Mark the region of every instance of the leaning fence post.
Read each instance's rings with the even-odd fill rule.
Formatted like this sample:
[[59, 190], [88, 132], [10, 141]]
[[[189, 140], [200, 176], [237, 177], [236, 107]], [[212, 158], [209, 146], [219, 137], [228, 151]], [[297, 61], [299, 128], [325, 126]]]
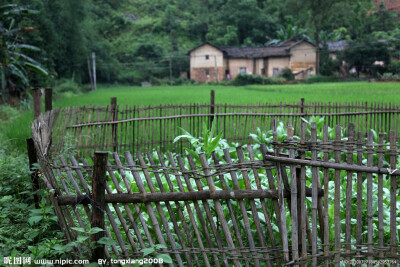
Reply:
[[42, 96], [40, 88], [34, 88], [33, 90], [32, 88], [33, 94], [34, 112], [34, 119], [37, 119], [41, 113], [42, 111], [42, 100], [41, 96]]
[[52, 109], [52, 88], [45, 88], [45, 112], [53, 110]]
[[210, 104], [211, 102], [210, 111], [210, 128], [212, 124], [214, 119], [215, 109], [215, 91], [213, 90], [211, 90], [211, 99]]
[[36, 209], [40, 208], [39, 207], [39, 197], [37, 194], [37, 190], [41, 189], [40, 188], [39, 181], [39, 173], [37, 169], [34, 169], [34, 163], [38, 163], [36, 151], [33, 140], [32, 138], [28, 138], [26, 139], [27, 143], [27, 147], [29, 162], [29, 168], [32, 173], [31, 172], [32, 185], [32, 189], [34, 193], [34, 201]]
[[[92, 211], [91, 226], [92, 228], [97, 227], [105, 230], [105, 218], [104, 214], [105, 206], [105, 195], [106, 175], [106, 171], [108, 152], [102, 151], [96, 151], [94, 157], [94, 163], [92, 181], [92, 196], [93, 200]], [[105, 259], [105, 245], [98, 246], [97, 241], [103, 237], [104, 237], [104, 231], [92, 234], [92, 241], [94, 241], [96, 245], [93, 251], [92, 256], [92, 261], [96, 262], [100, 259]]]
[[[111, 109], [112, 121], [114, 121], [118, 120], [117, 103], [117, 99], [116, 97], [112, 97], [111, 100]], [[117, 146], [118, 148], [117, 139], [117, 124], [112, 124], [112, 138], [113, 148], [113, 152], [117, 152]]]

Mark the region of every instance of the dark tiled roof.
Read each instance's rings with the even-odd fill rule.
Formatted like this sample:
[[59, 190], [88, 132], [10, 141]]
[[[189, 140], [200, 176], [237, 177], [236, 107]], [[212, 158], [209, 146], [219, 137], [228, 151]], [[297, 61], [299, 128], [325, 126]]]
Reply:
[[290, 49], [294, 46], [304, 41], [289, 40], [275, 46], [253, 47], [226, 47], [222, 46], [218, 48], [225, 53], [227, 56], [237, 58], [260, 58], [264, 57], [285, 56], [290, 56]]
[[274, 47], [270, 46], [272, 47], [218, 47], [219, 49], [225, 53], [228, 57], [239, 58], [257, 58], [261, 57], [282, 56], [288, 56], [290, 55], [289, 50], [285, 47]]
[[[345, 40], [340, 40], [342, 41], [329, 41], [327, 42], [328, 48], [330, 52], [337, 52], [342, 51], [347, 48], [347, 47], [349, 44], [349, 42]], [[382, 43], [389, 43], [389, 41], [384, 39], [380, 39], [382, 40], [378, 40], [377, 42]], [[321, 48], [323, 48], [323, 44], [321, 42], [320, 47]], [[367, 44], [362, 44], [365, 45]]]
[[302, 42], [308, 42], [301, 40], [302, 41], [289, 40], [275, 46], [253, 47], [242, 47], [220, 46], [215, 46], [207, 42], [204, 43], [194, 48], [187, 53], [190, 54], [194, 50], [203, 45], [206, 44], [210, 45], [218, 49], [223, 52], [226, 56], [234, 58], [260, 58], [269, 57], [286, 56], [290, 56], [290, 49], [296, 45]]
[[[329, 51], [334, 52], [342, 51], [347, 47], [348, 43], [346, 40], [342, 40], [340, 41], [328, 41], [327, 43]], [[320, 44], [321, 49], [323, 46], [323, 44]]]

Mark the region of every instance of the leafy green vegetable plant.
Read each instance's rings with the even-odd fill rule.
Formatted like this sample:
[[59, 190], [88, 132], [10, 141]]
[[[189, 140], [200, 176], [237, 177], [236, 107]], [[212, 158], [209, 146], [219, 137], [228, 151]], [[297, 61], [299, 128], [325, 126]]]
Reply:
[[202, 133], [202, 137], [195, 137], [191, 134], [182, 128], [180, 128], [184, 134], [179, 136], [175, 138], [173, 142], [175, 143], [184, 138], [188, 140], [194, 149], [186, 148], [185, 147], [185, 151], [189, 154], [195, 159], [196, 163], [199, 163], [200, 161], [198, 154], [204, 153], [207, 159], [211, 159], [211, 154], [214, 150], [219, 158], [223, 157], [223, 149], [227, 149], [234, 150], [234, 147], [226, 141], [228, 140], [222, 138], [222, 132], [218, 133], [215, 137], [216, 131], [216, 119], [214, 118], [211, 128], [212, 129], [208, 129], [207, 124], [203, 123]]
[[[161, 244], [157, 244], [149, 248], [142, 249], [141, 252], [143, 252], [143, 257], [148, 257], [150, 256], [154, 258], [162, 259], [163, 261], [163, 263], [171, 263], [173, 262], [171, 257], [169, 255], [165, 254], [161, 254], [157, 252], [159, 250], [163, 248], [167, 248], [165, 245]], [[143, 266], [152, 266], [152, 264], [146, 264]]]

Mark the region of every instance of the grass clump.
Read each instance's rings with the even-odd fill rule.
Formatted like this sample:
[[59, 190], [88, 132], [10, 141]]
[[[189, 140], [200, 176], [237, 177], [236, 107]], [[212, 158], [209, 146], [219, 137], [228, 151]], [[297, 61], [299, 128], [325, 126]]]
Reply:
[[54, 93], [56, 97], [60, 98], [61, 97], [68, 97], [81, 94], [82, 93], [82, 89], [78, 83], [76, 82], [75, 82], [74, 78], [70, 78], [72, 79], [63, 79], [58, 82], [54, 89]]
[[322, 83], [335, 82], [339, 81], [339, 78], [336, 76], [329, 76], [317, 75], [313, 75], [309, 77], [304, 81], [307, 83]]
[[18, 108], [7, 105], [1, 105], [0, 108], [0, 121], [12, 120], [20, 115], [20, 110], [19, 112]]

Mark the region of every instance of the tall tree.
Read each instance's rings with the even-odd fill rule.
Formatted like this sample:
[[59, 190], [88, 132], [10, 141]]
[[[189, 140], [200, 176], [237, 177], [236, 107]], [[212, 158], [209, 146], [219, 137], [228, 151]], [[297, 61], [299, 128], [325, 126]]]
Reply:
[[257, 45], [264, 44], [266, 40], [265, 35], [272, 36], [277, 29], [278, 18], [273, 14], [267, 14], [262, 8], [256, 0], [228, 0], [221, 8], [218, 18], [225, 26], [234, 26], [237, 30], [237, 36], [239, 44], [250, 44]]
[[74, 73], [78, 80], [80, 75], [85, 74], [87, 68], [84, 64], [88, 50], [88, 44], [87, 39], [90, 34], [86, 29], [86, 23], [85, 19], [88, 12], [87, 7], [88, 1], [66, 0], [15, 0], [24, 6], [28, 6], [38, 11], [39, 14], [30, 18], [25, 21], [26, 24], [31, 24], [35, 29], [27, 39], [33, 44], [43, 49], [40, 55], [44, 60], [44, 64], [55, 73], [56, 77], [72, 77]]
[[291, 9], [294, 14], [301, 14], [303, 15], [299, 18], [306, 21], [304, 22], [309, 25], [313, 32], [313, 37], [316, 47], [316, 73], [319, 73], [319, 57], [320, 37], [320, 33], [324, 28], [327, 22], [334, 12], [333, 11], [335, 6], [339, 3], [345, 0], [288, 0]]
[[[341, 59], [347, 62], [350, 68], [355, 67], [357, 74], [358, 78], [362, 71], [371, 75], [377, 75], [377, 73], [381, 73], [385, 70], [384, 66], [388, 66], [390, 62], [391, 58], [388, 48], [387, 44], [383, 42], [377, 41], [372, 42], [368, 41], [361, 42], [361, 40], [356, 42], [351, 42], [347, 48], [344, 51], [341, 57]], [[377, 62], [383, 62], [383, 66], [375, 63]]]

